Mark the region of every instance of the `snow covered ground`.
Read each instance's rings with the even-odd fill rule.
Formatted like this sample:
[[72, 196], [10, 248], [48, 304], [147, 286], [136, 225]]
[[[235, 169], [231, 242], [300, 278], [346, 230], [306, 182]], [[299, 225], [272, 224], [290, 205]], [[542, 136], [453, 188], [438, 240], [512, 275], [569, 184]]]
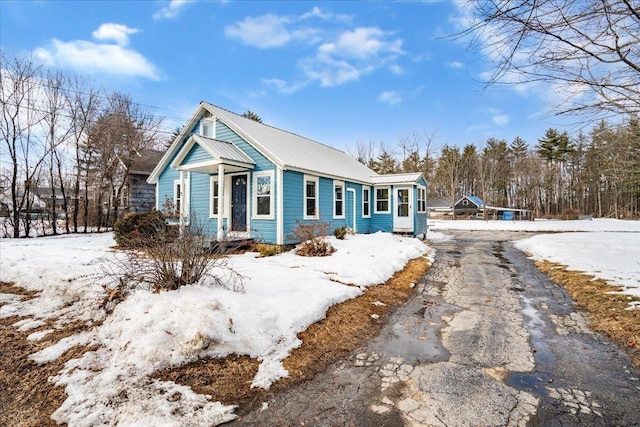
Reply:
[[600, 219], [582, 220], [570, 220], [566, 221], [538, 219], [534, 221], [510, 221], [492, 220], [488, 221], [480, 220], [444, 220], [430, 219], [428, 222], [429, 230], [441, 231], [448, 230], [491, 230], [514, 231], [547, 232], [603, 231], [640, 232], [640, 221], [608, 219]]
[[[406, 238], [385, 233], [351, 236], [344, 240], [330, 239], [337, 251], [330, 257], [312, 258], [296, 256], [291, 252], [268, 258], [258, 258], [252, 253], [230, 257], [231, 267], [244, 277], [244, 294], [212, 286], [187, 286], [172, 292], [153, 293], [140, 289], [117, 306], [108, 317], [100, 306], [106, 295], [104, 287], [108, 280], [100, 275], [100, 266], [124, 255], [111, 249], [114, 243], [111, 233], [88, 235], [71, 235], [33, 239], [0, 239], [0, 279], [40, 293], [29, 301], [15, 295], [0, 294], [0, 319], [17, 314], [23, 318], [13, 326], [25, 331], [34, 330], [53, 320], [55, 328], [79, 320], [91, 323], [105, 321], [87, 332], [70, 336], [31, 356], [37, 363], [44, 364], [58, 357], [75, 345], [99, 344], [98, 349], [68, 362], [63, 371], [51, 380], [66, 387], [67, 399], [53, 415], [54, 420], [74, 425], [215, 425], [234, 418], [234, 407], [214, 402], [184, 386], [149, 378], [154, 371], [205, 357], [223, 356], [234, 353], [258, 358], [262, 363], [252, 385], [266, 388], [274, 381], [288, 375], [281, 362], [300, 343], [296, 334], [322, 318], [330, 306], [360, 295], [365, 287], [385, 282], [409, 260], [424, 255], [433, 257], [433, 251], [418, 239]], [[31, 334], [28, 339], [39, 340], [53, 329], [45, 329]], [[174, 402], [166, 398], [180, 392], [181, 398]]]
[[530, 253], [535, 260], [546, 260], [567, 266], [571, 270], [578, 270], [608, 281], [612, 285], [621, 286], [626, 294], [640, 297], [640, 221], [605, 219], [594, 219], [592, 220], [568, 221], [540, 220], [532, 221], [429, 220], [429, 230], [446, 234], [446, 230], [498, 230], [542, 232], [554, 232], [554, 234], [541, 234], [517, 241], [514, 245], [522, 250]]

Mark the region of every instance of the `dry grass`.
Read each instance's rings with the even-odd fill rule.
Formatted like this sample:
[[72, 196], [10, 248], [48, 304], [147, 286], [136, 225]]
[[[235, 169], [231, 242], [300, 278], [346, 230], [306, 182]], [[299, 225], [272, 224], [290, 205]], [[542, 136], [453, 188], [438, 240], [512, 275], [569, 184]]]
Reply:
[[539, 269], [549, 275], [553, 281], [561, 285], [567, 289], [578, 308], [584, 311], [591, 322], [590, 325], [593, 330], [601, 333], [617, 344], [630, 352], [635, 365], [640, 368], [640, 309], [627, 310], [630, 301], [640, 301], [640, 298], [631, 298], [627, 295], [615, 294], [622, 289], [609, 285], [605, 281], [580, 272], [567, 270], [564, 266], [546, 261], [539, 261], [535, 263]]
[[[63, 338], [87, 329], [87, 326], [80, 322], [68, 325], [45, 336], [41, 341], [27, 341], [28, 334], [41, 330], [52, 328], [53, 321], [36, 329], [26, 332], [19, 331], [12, 325], [21, 319], [17, 316], [0, 319], [0, 403], [0, 425], [22, 427], [57, 426], [49, 417], [58, 408], [67, 397], [63, 388], [57, 387], [48, 381], [49, 377], [58, 374], [66, 361], [80, 356], [92, 347], [75, 347], [66, 352], [55, 361], [39, 366], [28, 356], [53, 344]], [[0, 292], [32, 297], [36, 292], [30, 292], [6, 282], [0, 282]]]
[[[203, 360], [172, 369], [165, 370], [154, 374], [155, 378], [172, 381], [190, 386], [197, 392], [211, 395], [213, 401], [220, 401], [226, 404], [241, 404], [240, 413], [245, 413], [254, 408], [270, 395], [312, 378], [317, 373], [325, 370], [328, 365], [349, 354], [357, 347], [378, 334], [390, 314], [398, 307], [405, 303], [414, 292], [412, 284], [417, 282], [430, 267], [426, 258], [418, 258], [409, 262], [406, 267], [384, 284], [371, 287], [361, 296], [331, 307], [327, 312], [326, 317], [298, 335], [304, 343], [282, 362], [289, 373], [289, 377], [274, 383], [268, 391], [249, 387], [260, 365], [258, 360], [233, 355], [220, 359]], [[374, 304], [381, 301], [384, 305]], [[370, 316], [376, 314], [377, 319]]]

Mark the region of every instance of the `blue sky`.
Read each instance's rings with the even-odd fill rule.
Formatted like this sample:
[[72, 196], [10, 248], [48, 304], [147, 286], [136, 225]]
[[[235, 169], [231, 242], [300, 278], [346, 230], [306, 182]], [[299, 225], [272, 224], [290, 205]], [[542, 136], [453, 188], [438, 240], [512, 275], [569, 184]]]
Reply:
[[545, 87], [497, 87], [484, 90], [481, 79], [492, 68], [480, 50], [470, 50], [467, 42], [446, 37], [456, 31], [461, 14], [455, 2], [329, 1], [94, 1], [24, 1], [0, 0], [0, 48], [12, 52], [32, 53], [51, 66], [90, 77], [105, 88], [130, 94], [133, 99], [167, 118], [165, 124], [169, 130], [186, 121], [202, 99], [238, 113], [252, 109], [264, 122], [345, 150], [370, 141], [393, 148], [401, 136], [416, 131], [435, 135], [435, 145], [483, 143], [489, 136], [511, 140], [518, 135], [534, 146], [549, 126], [564, 130], [559, 118], [545, 118], [546, 105], [553, 98]]

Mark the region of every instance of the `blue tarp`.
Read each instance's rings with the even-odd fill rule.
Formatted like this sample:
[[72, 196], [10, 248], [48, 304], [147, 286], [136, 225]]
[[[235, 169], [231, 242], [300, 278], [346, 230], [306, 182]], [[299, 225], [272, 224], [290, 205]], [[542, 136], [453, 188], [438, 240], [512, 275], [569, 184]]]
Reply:
[[504, 211], [502, 217], [503, 220], [514, 220], [514, 212], [512, 211]]

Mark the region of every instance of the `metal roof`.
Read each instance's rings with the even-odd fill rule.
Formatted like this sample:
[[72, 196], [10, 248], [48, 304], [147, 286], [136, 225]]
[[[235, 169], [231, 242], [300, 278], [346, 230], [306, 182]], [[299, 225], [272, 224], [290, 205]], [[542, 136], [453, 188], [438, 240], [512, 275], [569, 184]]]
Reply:
[[240, 149], [232, 143], [209, 138], [194, 134], [190, 137], [215, 158], [219, 158], [221, 160], [227, 160], [244, 163], [255, 164], [255, 161], [252, 159]]
[[366, 183], [371, 182], [371, 177], [376, 175], [376, 173], [350, 156], [345, 152], [290, 132], [279, 129], [244, 117], [203, 101], [201, 105], [237, 133], [252, 144], [267, 157], [285, 169], [292, 169], [310, 173], [358, 181]]
[[415, 173], [392, 174], [371, 176], [370, 179], [371, 182], [376, 185], [387, 184], [410, 184], [415, 183], [419, 180], [422, 175], [419, 171]]

